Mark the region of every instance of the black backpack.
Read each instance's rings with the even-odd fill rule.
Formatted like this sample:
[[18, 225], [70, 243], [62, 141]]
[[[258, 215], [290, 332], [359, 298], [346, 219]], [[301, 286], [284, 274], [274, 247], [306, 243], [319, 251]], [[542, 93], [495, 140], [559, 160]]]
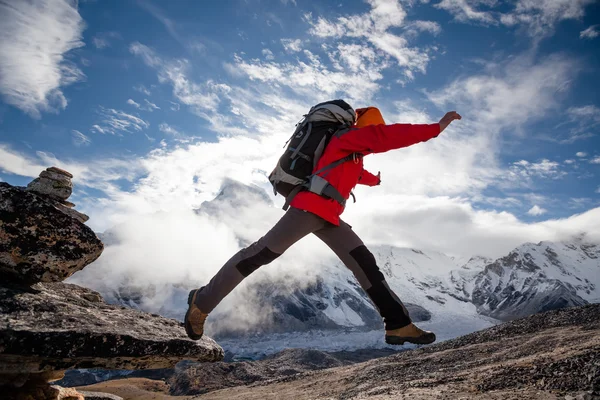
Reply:
[[286, 144], [286, 150], [279, 160], [276, 167], [269, 176], [269, 180], [273, 186], [275, 194], [279, 193], [287, 198], [283, 209], [287, 210], [292, 199], [300, 190], [309, 190], [320, 195], [334, 199], [345, 206], [345, 200], [338, 191], [323, 178], [316, 174], [332, 168], [357, 156], [351, 155], [335, 162], [317, 171], [313, 172], [326, 146], [334, 135], [348, 129], [355, 123], [356, 117], [355, 111], [349, 104], [342, 100], [333, 100], [314, 105], [297, 125], [296, 130]]

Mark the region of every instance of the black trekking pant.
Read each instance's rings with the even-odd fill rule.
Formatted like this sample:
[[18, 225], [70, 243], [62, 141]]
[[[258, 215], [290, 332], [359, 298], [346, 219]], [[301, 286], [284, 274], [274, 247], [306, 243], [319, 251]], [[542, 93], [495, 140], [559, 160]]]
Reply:
[[246, 277], [262, 266], [272, 262], [296, 242], [312, 232], [332, 249], [341, 260], [352, 272], [361, 286], [366, 292], [382, 316], [387, 330], [395, 329], [408, 325], [411, 321], [407, 310], [399, 299], [389, 287], [377, 265], [374, 257], [347, 223], [340, 221], [340, 226], [336, 226], [313, 214], [292, 207], [266, 235], [256, 242], [234, 255], [196, 296], [196, 305], [205, 313], [209, 313]]

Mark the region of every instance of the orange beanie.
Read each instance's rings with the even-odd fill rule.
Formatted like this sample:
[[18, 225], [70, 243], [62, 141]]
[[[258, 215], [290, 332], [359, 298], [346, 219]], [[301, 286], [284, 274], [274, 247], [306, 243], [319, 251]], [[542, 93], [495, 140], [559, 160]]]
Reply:
[[378, 108], [372, 107], [368, 107], [366, 108], [357, 109], [355, 110], [357, 117], [357, 121], [354, 127], [361, 128], [370, 125], [386, 124]]

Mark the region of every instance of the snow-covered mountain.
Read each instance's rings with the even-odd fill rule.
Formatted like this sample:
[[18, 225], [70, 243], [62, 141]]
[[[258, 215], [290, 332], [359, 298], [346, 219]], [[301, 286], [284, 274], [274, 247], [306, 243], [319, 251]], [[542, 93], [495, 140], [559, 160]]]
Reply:
[[503, 320], [508, 320], [554, 309], [600, 302], [600, 246], [588, 243], [581, 237], [567, 243], [541, 242], [537, 244], [526, 243], [519, 247], [506, 256], [489, 264], [471, 280], [466, 280], [462, 291], [477, 307], [478, 313]]
[[[414, 320], [426, 328], [436, 329], [439, 338], [449, 338], [487, 327], [498, 322], [546, 310], [600, 301], [600, 247], [579, 238], [563, 243], [524, 244], [498, 260], [477, 256], [469, 258], [453, 258], [441, 253], [389, 246], [369, 246], [390, 286], [406, 304]], [[326, 348], [321, 336], [310, 337], [310, 331], [338, 332], [346, 339], [355, 334], [363, 346], [381, 344], [380, 332], [371, 337], [361, 334], [374, 330], [381, 331], [382, 321], [373, 306], [350, 272], [332, 253], [308, 260], [298, 259], [300, 274], [273, 273], [272, 265], [256, 272], [233, 292], [210, 316], [207, 325], [208, 334], [222, 341], [242, 333], [247, 340], [254, 335], [262, 335], [256, 342], [265, 343], [264, 334], [278, 335], [293, 331], [308, 345]], [[189, 272], [176, 277], [163, 271], [154, 280], [151, 275], [140, 279], [139, 266], [130, 273], [124, 268], [118, 281], [101, 271], [96, 273], [92, 264], [79, 275], [74, 275], [73, 281], [100, 291], [108, 301], [182, 319], [186, 309], [187, 291], [206, 283]], [[215, 221], [231, 230], [239, 247], [247, 245], [279, 218], [281, 211], [275, 208], [266, 192], [258, 187], [245, 185], [227, 180], [214, 200], [203, 203], [195, 213], [205, 221]], [[119, 241], [121, 236], [110, 231], [104, 234], [107, 255], [111, 246], [119, 246], [127, 252], [127, 245]], [[283, 344], [294, 346], [279, 336], [273, 336], [273, 351]], [[341, 349], [335, 341], [329, 333], [328, 350]], [[304, 277], [304, 263], [310, 263], [312, 278]], [[286, 264], [296, 257], [286, 253]], [[104, 260], [101, 267], [111, 264], [111, 260]], [[160, 223], [166, 220], [163, 212]]]

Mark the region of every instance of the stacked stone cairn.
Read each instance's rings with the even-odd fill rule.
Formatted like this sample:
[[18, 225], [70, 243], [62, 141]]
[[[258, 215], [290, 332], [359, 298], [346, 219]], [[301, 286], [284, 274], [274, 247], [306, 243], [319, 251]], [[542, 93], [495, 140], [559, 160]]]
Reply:
[[26, 190], [45, 196], [47, 201], [51, 202], [56, 208], [68, 215], [84, 223], [90, 218], [86, 215], [74, 210], [75, 205], [67, 200], [72, 193], [73, 185], [71, 180], [74, 176], [66, 171], [56, 167], [50, 167], [40, 173], [39, 177], [28, 184]]
[[179, 321], [119, 306], [106, 304], [99, 292], [62, 282], [100, 257], [105, 246], [85, 223], [89, 217], [74, 210], [74, 205], [67, 200], [73, 191], [72, 174], [55, 167], [45, 170], [24, 189], [0, 181], [0, 316], [0, 399], [41, 400], [118, 398], [56, 386], [51, 383], [62, 378], [66, 370], [91, 368], [114, 369], [143, 369], [172, 368], [178, 361], [187, 360], [212, 362], [223, 359], [223, 349], [208, 337], [196, 342], [188, 339]]

